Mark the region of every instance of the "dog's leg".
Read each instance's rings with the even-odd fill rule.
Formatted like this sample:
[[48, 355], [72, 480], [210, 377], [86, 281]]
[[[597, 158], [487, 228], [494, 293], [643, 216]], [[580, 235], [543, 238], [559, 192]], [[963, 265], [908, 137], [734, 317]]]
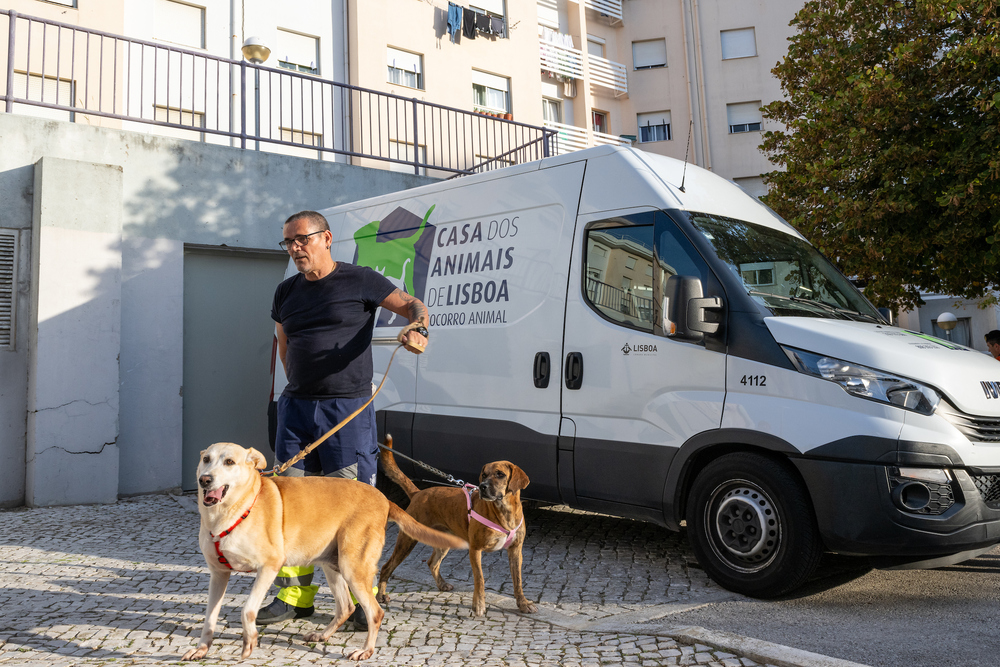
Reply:
[[258, 571], [256, 579], [249, 593], [241, 615], [241, 620], [243, 631], [243, 642], [242, 659], [248, 658], [257, 645], [259, 636], [256, 626], [256, 620], [259, 609], [270, 587], [274, 582], [282, 563], [272, 564], [263, 564]]
[[485, 581], [482, 569], [481, 557], [482, 551], [478, 549], [472, 549], [470, 546], [469, 556], [474, 578], [473, 610], [472, 615], [476, 617], [480, 617], [485, 615], [486, 606], [485, 599]]
[[537, 612], [537, 607], [525, 597], [522, 588], [521, 570], [522, 564], [522, 542], [518, 542], [508, 548], [507, 552], [516, 603], [520, 611], [526, 613], [533, 613]]
[[205, 656], [213, 642], [215, 628], [221, 608], [224, 595], [230, 578], [229, 570], [223, 571], [211, 570], [209, 596], [206, 611], [206, 617], [200, 642], [196, 648], [185, 653], [181, 660], [199, 660]]
[[352, 660], [364, 660], [371, 657], [374, 653], [378, 632], [384, 617], [384, 613], [371, 590], [371, 582], [374, 576], [381, 545], [378, 550], [370, 554], [370, 558], [365, 559], [371, 563], [370, 567], [365, 567], [360, 562], [356, 568], [344, 573], [352, 592], [364, 611], [368, 622], [368, 629], [365, 646], [361, 649], [353, 651], [347, 657]]
[[346, 621], [353, 611], [353, 605], [350, 599], [347, 583], [340, 571], [328, 564], [323, 563], [322, 567], [335, 601], [336, 606], [332, 622], [321, 632], [312, 632], [304, 636], [303, 641], [308, 643], [319, 642], [324, 642], [338, 630]]
[[418, 542], [401, 531], [400, 531], [392, 554], [390, 558], [383, 566], [380, 571], [379, 577], [377, 601], [386, 605], [389, 601], [389, 597], [386, 592], [386, 588], [387, 582], [396, 568], [408, 557], [414, 547]]
[[432, 555], [427, 562], [439, 590], [445, 592], [452, 591], [454, 587], [443, 579], [440, 573], [440, 566], [443, 559], [449, 552], [449, 549], [439, 548], [435, 548]]

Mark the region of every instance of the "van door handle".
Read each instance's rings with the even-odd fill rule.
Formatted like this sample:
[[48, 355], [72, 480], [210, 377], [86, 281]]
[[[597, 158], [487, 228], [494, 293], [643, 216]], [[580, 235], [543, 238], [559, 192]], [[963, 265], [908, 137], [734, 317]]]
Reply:
[[543, 389], [548, 387], [551, 369], [551, 362], [549, 353], [542, 351], [535, 354], [533, 369], [533, 375], [534, 387]]
[[566, 362], [565, 381], [567, 389], [576, 390], [580, 389], [582, 385], [583, 375], [583, 360], [582, 353], [578, 352], [572, 352], [567, 355]]

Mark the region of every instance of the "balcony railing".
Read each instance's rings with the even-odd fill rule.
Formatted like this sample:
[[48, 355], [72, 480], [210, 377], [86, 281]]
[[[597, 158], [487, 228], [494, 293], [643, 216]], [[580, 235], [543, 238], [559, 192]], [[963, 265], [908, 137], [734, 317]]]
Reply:
[[11, 10], [0, 10], [0, 110], [34, 114], [120, 129], [143, 130], [155, 125], [155, 133], [215, 143], [316, 157], [339, 155], [358, 165], [403, 164], [418, 173], [467, 174], [538, 159], [551, 154], [550, 142], [552, 130], [322, 79], [294, 71], [265, 67], [199, 52], [18, 14]]
[[585, 7], [593, 10], [602, 16], [605, 16], [614, 21], [621, 22], [623, 19], [622, 0], [584, 0]]
[[626, 67], [623, 65], [595, 55], [588, 55], [589, 68], [592, 85], [602, 86], [614, 91], [617, 97], [628, 93]]
[[583, 79], [583, 56], [580, 50], [540, 40], [540, 63], [541, 69], [563, 77], [575, 79]]
[[554, 131], [553, 154], [559, 155], [599, 145], [616, 145], [627, 146], [631, 144], [629, 140], [614, 135], [593, 131], [589, 132], [585, 129], [570, 125], [546, 121], [544, 124], [547, 129]]

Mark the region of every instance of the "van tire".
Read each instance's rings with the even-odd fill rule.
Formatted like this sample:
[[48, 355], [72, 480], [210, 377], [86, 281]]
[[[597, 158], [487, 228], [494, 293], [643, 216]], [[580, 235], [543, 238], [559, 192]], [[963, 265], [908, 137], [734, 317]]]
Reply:
[[754, 453], [737, 452], [722, 456], [711, 462], [697, 475], [689, 494], [686, 515], [689, 542], [699, 562], [714, 581], [731, 591], [757, 598], [773, 598], [784, 594], [802, 585], [815, 570], [823, 550], [808, 494], [800, 478], [787, 464]]

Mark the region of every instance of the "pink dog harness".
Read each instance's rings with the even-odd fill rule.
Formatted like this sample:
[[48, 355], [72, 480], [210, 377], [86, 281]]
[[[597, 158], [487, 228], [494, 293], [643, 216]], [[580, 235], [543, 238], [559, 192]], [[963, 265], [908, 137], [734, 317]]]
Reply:
[[523, 524], [523, 516], [521, 522], [509, 532], [497, 524], [487, 519], [476, 512], [472, 508], [470, 489], [477, 490], [477, 486], [470, 484], [466, 484], [462, 487], [467, 500], [468, 516], [470, 520], [474, 519], [485, 526], [506, 536], [506, 540], [502, 548], [506, 549], [512, 544], [518, 531]]

